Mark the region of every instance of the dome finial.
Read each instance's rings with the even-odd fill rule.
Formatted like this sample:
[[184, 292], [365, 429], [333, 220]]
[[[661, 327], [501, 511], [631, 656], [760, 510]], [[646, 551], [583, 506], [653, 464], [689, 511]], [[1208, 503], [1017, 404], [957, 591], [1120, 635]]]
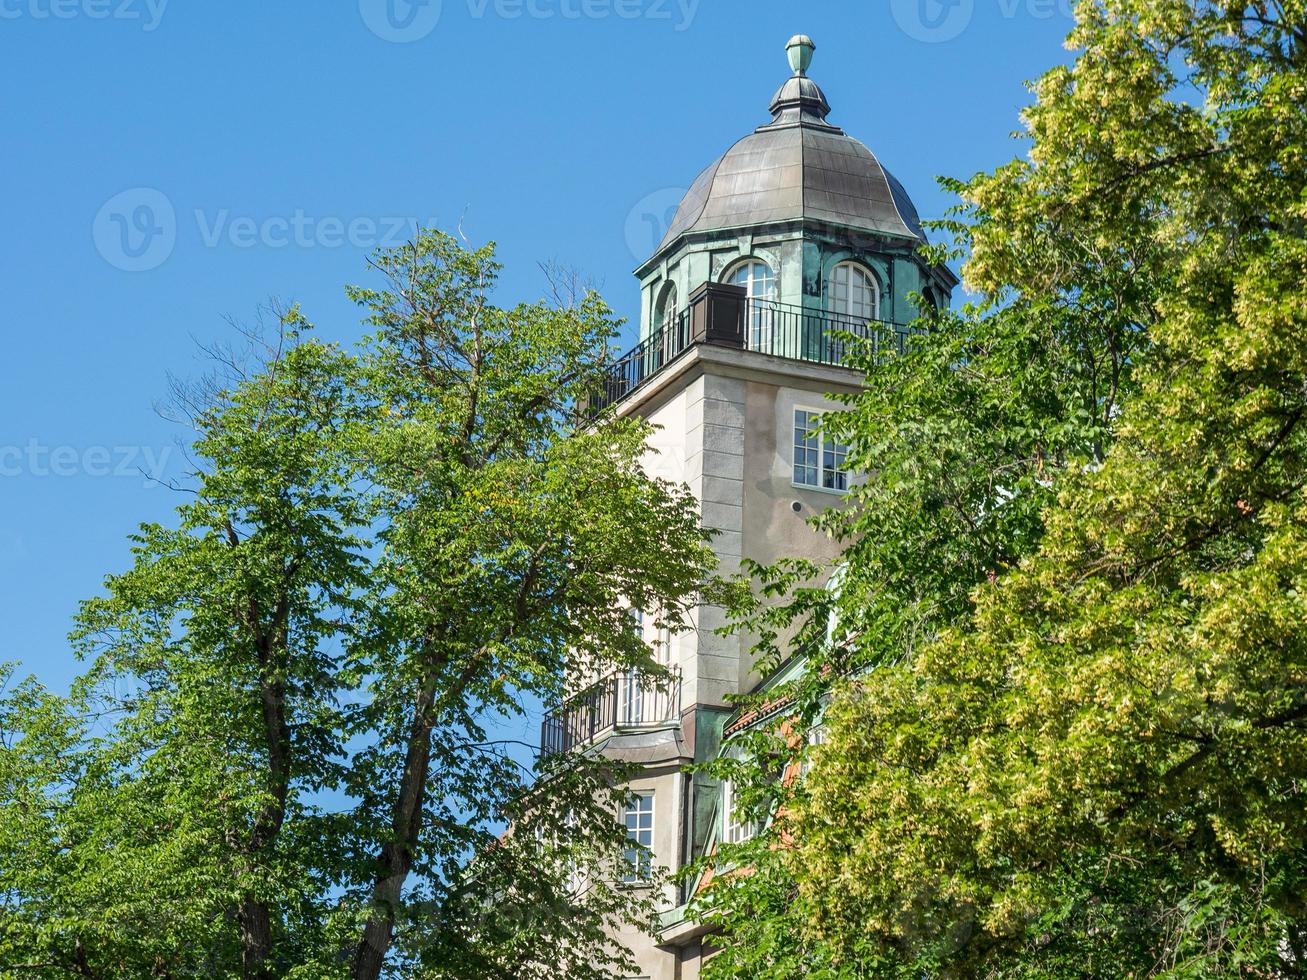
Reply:
[[812, 39], [806, 35], [801, 34], [793, 36], [787, 43], [786, 48], [790, 64], [796, 76], [804, 77], [811, 64], [816, 46]]

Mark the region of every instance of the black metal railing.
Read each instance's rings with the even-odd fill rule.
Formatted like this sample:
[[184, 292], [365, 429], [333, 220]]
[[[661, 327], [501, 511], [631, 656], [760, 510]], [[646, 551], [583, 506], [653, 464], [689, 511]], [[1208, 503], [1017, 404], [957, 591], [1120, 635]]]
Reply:
[[667, 726], [680, 721], [681, 675], [674, 667], [661, 676], [635, 672], [619, 672], [611, 674], [565, 702], [558, 710], [547, 713], [542, 724], [541, 742], [542, 752], [547, 755], [564, 753], [591, 742], [606, 734], [626, 730]]
[[892, 352], [902, 355], [910, 332], [908, 328], [884, 321], [874, 320], [758, 299], [750, 299], [745, 307], [744, 342], [746, 349], [789, 359], [834, 366], [844, 366], [855, 346], [861, 346], [875, 356]]
[[592, 398], [587, 407], [591, 414], [595, 414], [622, 400], [653, 377], [691, 347], [690, 313], [688, 309], [679, 312], [672, 320], [656, 329], [646, 339], [619, 358], [609, 370], [602, 389]]
[[[739, 340], [725, 341], [719, 325], [715, 336], [697, 324], [713, 319], [714, 311], [705, 307], [697, 319], [693, 308], [685, 309], [611, 364], [600, 389], [581, 407], [584, 415], [591, 418], [641, 388], [696, 344], [705, 343], [739, 347], [777, 357], [832, 366], [844, 366], [855, 345], [865, 347], [869, 342], [871, 354], [903, 353], [911, 330], [902, 325], [764, 300], [752, 299], [729, 308], [740, 322], [734, 335]], [[713, 294], [707, 295], [706, 304], [719, 302]]]

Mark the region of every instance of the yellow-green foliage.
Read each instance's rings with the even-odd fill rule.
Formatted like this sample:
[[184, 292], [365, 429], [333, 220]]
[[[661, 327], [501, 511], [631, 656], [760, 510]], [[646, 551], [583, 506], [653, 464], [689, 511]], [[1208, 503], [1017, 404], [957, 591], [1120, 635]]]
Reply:
[[[851, 458], [872, 476], [847, 513], [824, 522], [848, 544], [835, 649], [807, 649], [834, 668], [796, 685], [796, 712], [809, 721], [828, 692], [827, 738], [802, 786], [769, 792], [781, 815], [745, 856], [758, 872], [721, 887], [705, 916], [722, 931], [710, 976], [832, 977], [1301, 976], [1307, 965], [1307, 464], [1307, 7], [1302, 0], [1081, 0], [1069, 45], [1076, 57], [1034, 83], [1035, 102], [1023, 115], [1030, 153], [990, 174], [948, 183], [964, 202], [947, 228], [966, 251], [965, 280], [983, 300], [935, 319], [905, 357], [868, 365], [868, 386], [832, 424], [852, 446]], [[802, 595], [773, 619], [813, 613]]]
[[1011, 571], [973, 589], [974, 608], [898, 664], [865, 674], [839, 689], [830, 713], [830, 740], [796, 814], [795, 878], [810, 912], [803, 926], [852, 964], [868, 946], [894, 962], [957, 976], [1297, 976], [1307, 965], [1307, 607], [1307, 427], [1307, 260], [1304, 149], [1307, 145], [1307, 24], [1302, 3], [1252, 5], [1148, 0], [1080, 4], [1076, 63], [1045, 76], [1028, 119], [1035, 145], [1030, 160], [975, 182], [966, 193], [987, 215], [975, 232], [968, 281], [987, 289], [1066, 289], [1078, 272], [1030, 258], [1030, 238], [1074, 236], [1100, 262], [1120, 263], [1142, 242], [1152, 274], [1150, 344], [1134, 368], [1139, 388], [1126, 402], [1101, 463], [1063, 471], [1039, 548]]

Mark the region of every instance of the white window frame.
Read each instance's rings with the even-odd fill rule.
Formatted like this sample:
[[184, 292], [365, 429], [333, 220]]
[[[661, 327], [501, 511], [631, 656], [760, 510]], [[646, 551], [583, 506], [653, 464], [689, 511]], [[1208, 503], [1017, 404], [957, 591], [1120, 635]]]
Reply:
[[677, 303], [678, 293], [675, 283], [669, 281], [664, 286], [660, 293], [654, 312], [654, 331], [666, 329], [668, 325], [674, 323], [679, 311]]
[[672, 633], [669, 625], [663, 624], [656, 627], [653, 641], [654, 659], [659, 666], [670, 668], [674, 666], [672, 655]]
[[637, 727], [644, 723], [644, 695], [645, 679], [638, 671], [630, 670], [618, 676], [618, 702], [616, 723], [618, 727]]
[[[864, 278], [870, 287], [871, 299], [871, 316], [864, 318], [869, 322], [879, 321], [881, 308], [881, 289], [878, 277], [863, 263], [852, 260], [844, 260], [832, 267], [828, 279], [828, 312], [834, 315], [862, 321], [863, 315], [852, 312], [855, 283], [855, 275]], [[841, 286], [838, 282], [839, 273], [844, 271], [848, 273], [846, 282]], [[843, 295], [839, 294], [842, 287]]]
[[[734, 263], [728, 268], [723, 278], [724, 284], [743, 285], [746, 290], [746, 300], [755, 300], [761, 303], [779, 303], [779, 285], [776, 271], [769, 262], [757, 256], [749, 256]], [[775, 310], [754, 304], [747, 304], [746, 327], [746, 349], [773, 352], [773, 342], [776, 324]], [[737, 276], [746, 269], [748, 273], [743, 283], [736, 282]], [[765, 271], [765, 275], [759, 276], [754, 273], [758, 267]]]
[[664, 286], [655, 307], [652, 337], [661, 334], [658, 340], [659, 367], [668, 362], [678, 352], [677, 347], [679, 340], [677, 327], [680, 314], [678, 306], [679, 295], [675, 282], [668, 281]]
[[736, 798], [734, 781], [728, 779], [723, 782], [722, 798], [723, 818], [722, 838], [728, 844], [742, 844], [755, 836], [757, 829], [752, 820], [742, 820], [736, 809]]
[[[848, 447], [830, 438], [820, 425], [821, 419], [827, 414], [825, 410], [795, 405], [791, 433], [791, 462], [792, 484], [798, 488], [842, 495], [848, 494], [850, 485], [850, 473], [847, 467]], [[800, 442], [800, 414], [809, 416], [802, 430], [816, 441], [815, 467], [805, 459], [800, 463], [800, 454], [814, 451], [807, 438]], [[801, 470], [815, 470], [815, 484], [799, 478]], [[833, 465], [828, 465], [828, 455], [833, 458]]]
[[[779, 294], [776, 274], [770, 263], [757, 256], [750, 256], [739, 260], [728, 267], [722, 282], [734, 285], [745, 285], [747, 298], [774, 302], [778, 301]], [[743, 270], [749, 270], [745, 283], [736, 283], [736, 279]], [[765, 275], [760, 277], [754, 274], [756, 267], [765, 270]], [[760, 283], [767, 285], [766, 293], [759, 293], [758, 288]]]
[[655, 822], [655, 794], [653, 790], [635, 792], [624, 808], [623, 816], [629, 841], [633, 843], [624, 850], [622, 881], [627, 884], [640, 884], [649, 881], [652, 875], [652, 865]]

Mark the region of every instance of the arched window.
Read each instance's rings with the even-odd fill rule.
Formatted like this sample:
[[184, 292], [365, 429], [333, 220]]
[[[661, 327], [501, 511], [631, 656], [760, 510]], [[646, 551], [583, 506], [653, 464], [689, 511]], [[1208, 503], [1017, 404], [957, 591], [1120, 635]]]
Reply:
[[663, 291], [655, 312], [654, 327], [655, 332], [666, 329], [675, 322], [677, 313], [677, 291], [674, 283], [668, 283]]
[[662, 367], [689, 345], [690, 337], [681, 320], [681, 312], [676, 305], [676, 284], [668, 281], [654, 311], [654, 336], [655, 348], [652, 352], [657, 359], [657, 367]]
[[776, 313], [774, 306], [778, 299], [775, 276], [770, 266], [764, 261], [757, 259], [748, 259], [733, 267], [726, 276], [726, 282], [745, 288], [748, 301], [748, 336], [746, 340], [749, 349], [773, 354]]
[[880, 287], [873, 275], [862, 266], [853, 262], [842, 262], [832, 270], [829, 283], [828, 312], [837, 316], [862, 323], [878, 320], [880, 316]]
[[756, 300], [774, 301], [777, 299], [775, 278], [772, 270], [767, 263], [757, 259], [749, 259], [737, 265], [727, 276], [727, 282], [745, 288], [749, 299]]

